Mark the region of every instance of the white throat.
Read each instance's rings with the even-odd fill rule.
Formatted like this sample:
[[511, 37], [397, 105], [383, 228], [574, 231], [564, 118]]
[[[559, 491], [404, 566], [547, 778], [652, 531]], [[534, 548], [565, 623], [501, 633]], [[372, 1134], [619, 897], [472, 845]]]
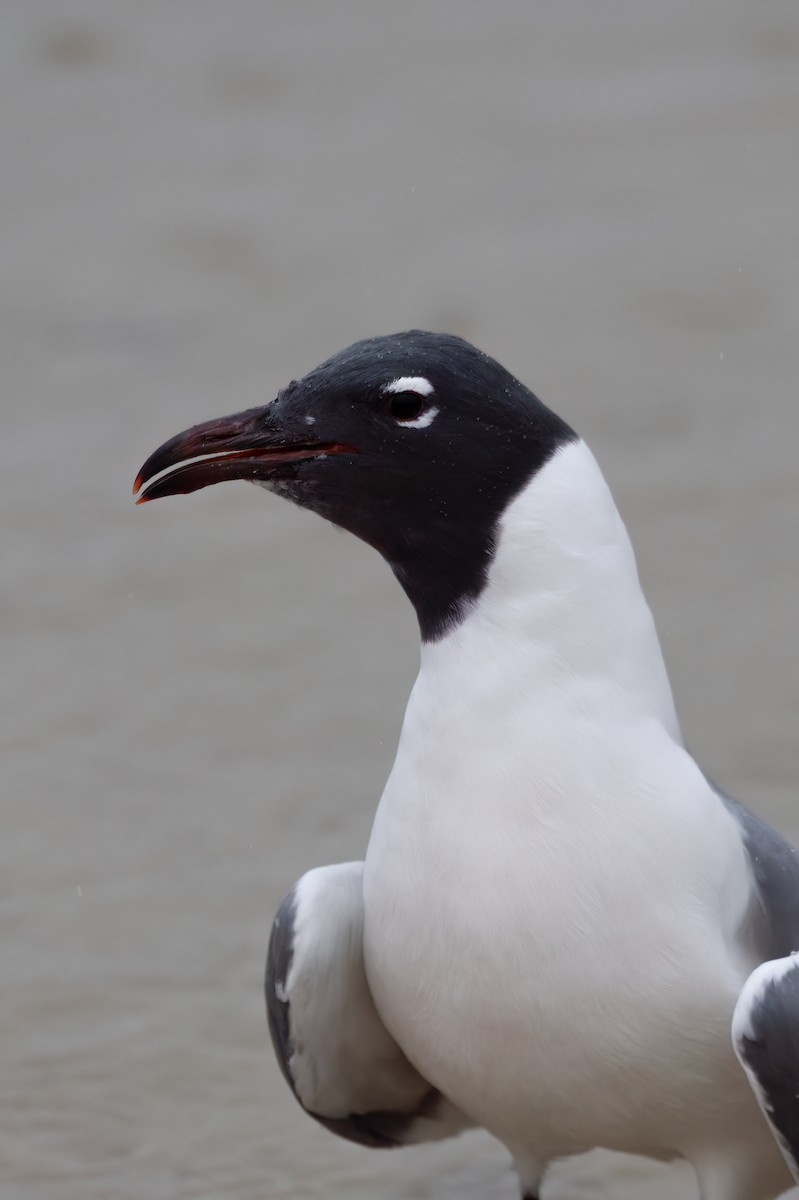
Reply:
[[584, 441], [566, 443], [511, 503], [501, 519], [497, 546], [486, 586], [461, 624], [440, 641], [422, 646], [422, 676], [446, 677], [450, 697], [457, 662], [469, 676], [482, 670], [504, 687], [545, 695], [548, 690], [579, 689], [578, 705], [585, 711], [601, 705], [611, 719], [656, 719], [677, 742], [681, 739], [670, 686], [651, 614], [641, 591], [632, 546], [608, 488], [594, 458]]

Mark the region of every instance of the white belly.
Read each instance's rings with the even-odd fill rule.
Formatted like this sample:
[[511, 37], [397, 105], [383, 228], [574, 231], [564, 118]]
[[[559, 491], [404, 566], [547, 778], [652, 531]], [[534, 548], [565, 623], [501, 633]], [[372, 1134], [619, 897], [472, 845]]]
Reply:
[[[737, 993], [752, 964], [736, 953], [734, 935], [745, 905], [746, 873], [737, 832], [687, 756], [673, 742], [668, 785], [648, 777], [630, 780], [637, 764], [659, 760], [649, 743], [633, 754], [624, 746], [625, 803], [606, 784], [614, 778], [614, 749], [605, 736], [588, 735], [592, 745], [575, 746], [572, 765], [538, 754], [538, 774], [522, 764], [507, 764], [503, 775], [480, 779], [480, 753], [463, 754], [470, 770], [459, 771], [457, 761], [436, 762], [435, 749], [425, 763], [401, 749], [378, 812], [366, 862], [366, 956], [370, 983], [385, 1024], [423, 1075], [505, 1143], [547, 1157], [598, 1144], [630, 1151], [684, 1152], [704, 1121], [736, 1127], [757, 1122], [757, 1110], [731, 1049], [730, 1020]], [[597, 789], [579, 762], [602, 762], [604, 785]], [[648, 728], [641, 731], [642, 740], [663, 735]], [[650, 790], [661, 783], [657, 805]]]

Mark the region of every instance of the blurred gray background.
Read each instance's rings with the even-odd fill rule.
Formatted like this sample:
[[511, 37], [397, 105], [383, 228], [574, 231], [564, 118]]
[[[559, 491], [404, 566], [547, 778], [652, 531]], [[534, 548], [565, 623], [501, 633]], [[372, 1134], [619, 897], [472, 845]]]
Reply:
[[[796, 641], [799, 246], [799, 9], [794, 0], [650, 0], [519, 3], [230, 0], [5, 0], [0, 17], [3, 170], [0, 253], [3, 538], [3, 785], [0, 851], [0, 1187], [3, 1197], [139, 1200], [143, 1197], [507, 1200], [515, 1195], [504, 1152], [479, 1134], [438, 1148], [381, 1155], [346, 1146], [312, 1125], [293, 1102], [271, 1057], [262, 1009], [261, 970], [271, 916], [284, 890], [308, 866], [361, 856], [418, 659], [413, 615], [388, 570], [369, 549], [243, 483], [135, 510], [129, 488], [139, 464], [164, 438], [196, 421], [264, 402], [283, 384], [355, 338], [417, 325], [460, 333], [500, 359], [582, 432], [599, 456], [630, 529], [667, 654], [685, 732], [704, 767], [788, 833], [799, 837], [799, 678]], [[596, 1154], [558, 1172], [548, 1197], [693, 1197], [687, 1172]]]

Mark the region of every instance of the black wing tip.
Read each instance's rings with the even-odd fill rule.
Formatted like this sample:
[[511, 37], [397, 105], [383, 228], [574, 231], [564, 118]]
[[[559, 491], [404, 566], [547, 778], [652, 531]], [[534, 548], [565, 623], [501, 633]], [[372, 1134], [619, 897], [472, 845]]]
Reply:
[[404, 1144], [401, 1135], [407, 1128], [413, 1118], [412, 1115], [387, 1112], [377, 1112], [361, 1114], [352, 1114], [344, 1118], [327, 1118], [310, 1111], [311, 1116], [322, 1126], [330, 1132], [346, 1140], [365, 1147], [375, 1149], [396, 1149]]

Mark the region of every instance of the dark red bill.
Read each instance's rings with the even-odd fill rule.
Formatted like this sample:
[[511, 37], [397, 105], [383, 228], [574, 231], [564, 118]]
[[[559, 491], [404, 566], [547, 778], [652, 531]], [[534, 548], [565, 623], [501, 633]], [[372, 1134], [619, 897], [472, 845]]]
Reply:
[[334, 454], [356, 454], [355, 448], [341, 443], [292, 442], [267, 420], [265, 408], [258, 408], [197, 425], [167, 441], [148, 458], [134, 481], [133, 490], [137, 504], [175, 494], [186, 494], [225, 480], [268, 480], [281, 466]]

